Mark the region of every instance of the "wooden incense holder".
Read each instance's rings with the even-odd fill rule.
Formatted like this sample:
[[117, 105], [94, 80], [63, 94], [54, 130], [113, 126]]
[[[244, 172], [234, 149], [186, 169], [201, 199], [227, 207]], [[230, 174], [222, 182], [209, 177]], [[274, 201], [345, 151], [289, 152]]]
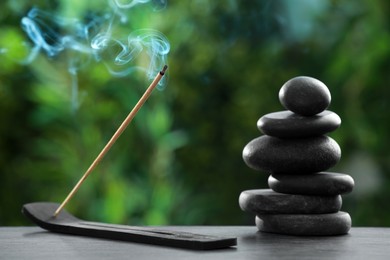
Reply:
[[230, 237], [220, 237], [182, 232], [158, 229], [151, 227], [141, 227], [120, 225], [85, 221], [77, 218], [64, 210], [62, 210], [55, 218], [52, 213], [58, 208], [59, 204], [47, 202], [36, 202], [23, 205], [22, 213], [39, 226], [44, 229], [54, 232], [83, 236], [117, 240], [165, 246], [199, 250], [207, 250], [231, 247], [237, 245], [237, 239]]

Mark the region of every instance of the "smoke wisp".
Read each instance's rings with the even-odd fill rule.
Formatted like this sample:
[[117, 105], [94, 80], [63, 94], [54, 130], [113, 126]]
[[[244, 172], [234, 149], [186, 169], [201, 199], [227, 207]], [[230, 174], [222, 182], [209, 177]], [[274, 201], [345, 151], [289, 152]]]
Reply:
[[[166, 7], [166, 1], [134, 0], [108, 0], [108, 10], [100, 15], [89, 13], [83, 19], [63, 17], [34, 7], [21, 20], [21, 25], [30, 41], [30, 53], [23, 63], [28, 64], [32, 63], [41, 52], [49, 58], [54, 59], [62, 54], [66, 53], [68, 71], [72, 78], [71, 97], [72, 109], [76, 110], [79, 105], [77, 78], [80, 69], [84, 68], [91, 62], [102, 62], [114, 77], [125, 77], [135, 71], [144, 71], [149, 79], [153, 79], [167, 61], [167, 57], [170, 50], [169, 40], [159, 31], [152, 29], [140, 29], [117, 35], [115, 28], [118, 23], [123, 24], [128, 23], [126, 12], [130, 9], [142, 4], [153, 4], [156, 10]], [[159, 83], [160, 90], [166, 85], [166, 78]], [[7, 50], [0, 50], [1, 53]]]

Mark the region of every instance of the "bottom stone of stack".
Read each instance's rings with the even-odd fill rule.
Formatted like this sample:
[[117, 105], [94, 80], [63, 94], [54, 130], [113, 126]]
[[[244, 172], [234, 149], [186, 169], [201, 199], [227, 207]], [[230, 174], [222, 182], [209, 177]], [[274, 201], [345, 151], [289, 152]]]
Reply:
[[347, 234], [351, 227], [351, 218], [349, 214], [345, 212], [340, 211], [336, 213], [324, 214], [274, 214], [256, 215], [256, 225], [259, 231], [273, 233], [303, 236], [327, 236]]

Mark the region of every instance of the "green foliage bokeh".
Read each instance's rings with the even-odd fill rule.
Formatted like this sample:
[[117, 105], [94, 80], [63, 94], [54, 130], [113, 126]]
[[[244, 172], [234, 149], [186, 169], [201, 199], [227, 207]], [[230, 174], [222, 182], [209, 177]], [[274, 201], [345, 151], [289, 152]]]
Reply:
[[[278, 100], [278, 91], [285, 81], [299, 75], [312, 76], [324, 82], [332, 93], [331, 109], [339, 114], [343, 122], [341, 128], [330, 134], [339, 143], [343, 153], [342, 161], [332, 170], [350, 174], [356, 181], [354, 193], [343, 197], [343, 209], [351, 214], [355, 226], [390, 226], [390, 211], [386, 211], [387, 200], [390, 196], [390, 153], [388, 148], [390, 127], [387, 112], [390, 107], [389, 75], [390, 63], [389, 4], [386, 0], [332, 1], [289, 0], [223, 1], [201, 0], [188, 1], [170, 0], [162, 11], [141, 4], [128, 10], [129, 22], [116, 28], [119, 33], [142, 28], [153, 28], [165, 34], [170, 42], [168, 83], [165, 89], [154, 93], [119, 140], [66, 208], [80, 218], [107, 222], [144, 225], [193, 224], [202, 225], [253, 224], [253, 215], [240, 211], [237, 198], [242, 190], [267, 187], [267, 175], [250, 170], [242, 161], [241, 152], [246, 143], [261, 134], [256, 128], [256, 122], [262, 115], [283, 109]], [[81, 17], [106, 5], [108, 1], [32, 1], [25, 3], [8, 0], [0, 4], [0, 225], [23, 225], [28, 223], [20, 213], [22, 204], [35, 201], [62, 201], [96, 156], [137, 101], [149, 83], [142, 74], [136, 73], [124, 78], [113, 78], [101, 63], [92, 63], [78, 72], [77, 78], [71, 76], [66, 68], [67, 54], [49, 59], [42, 53], [32, 62], [24, 65], [19, 62], [30, 52], [25, 43], [29, 41], [20, 26], [20, 20], [33, 6], [67, 16]], [[72, 109], [72, 84], [78, 83], [79, 108]]]

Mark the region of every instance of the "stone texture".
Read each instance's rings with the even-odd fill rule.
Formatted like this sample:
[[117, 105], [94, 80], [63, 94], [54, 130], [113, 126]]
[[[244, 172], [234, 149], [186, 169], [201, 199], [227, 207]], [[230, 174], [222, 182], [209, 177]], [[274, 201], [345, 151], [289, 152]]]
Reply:
[[315, 214], [334, 213], [340, 211], [342, 200], [340, 195], [330, 196], [316, 196], [298, 195], [284, 194], [275, 192], [270, 189], [257, 189], [255, 190], [246, 190], [241, 193], [239, 199], [239, 205], [243, 211], [252, 212], [258, 214]]
[[277, 192], [291, 194], [316, 195], [333, 195], [350, 193], [353, 189], [354, 185], [354, 181], [352, 177], [346, 174], [327, 172], [321, 172], [314, 174], [303, 174], [299, 175], [283, 174], [278, 174], [276, 173], [269, 176], [268, 180], [268, 184], [271, 189]]
[[270, 136], [285, 138], [296, 138], [322, 135], [333, 131], [339, 127], [341, 123], [341, 118], [335, 113], [327, 110], [316, 115], [309, 117], [296, 114], [290, 111], [285, 111], [270, 113], [263, 116], [258, 120], [257, 125], [258, 129], [263, 133]]
[[296, 174], [320, 172], [328, 169], [336, 164], [339, 160], [341, 156], [341, 151], [339, 145], [330, 137], [324, 136], [296, 139], [281, 139], [265, 135], [254, 139], [247, 144], [243, 151], [243, 159], [248, 166], [256, 170], [260, 170], [268, 172], [277, 173]]
[[291, 79], [285, 83], [282, 87], [279, 92], [279, 99], [283, 106], [287, 109], [295, 113], [305, 116], [311, 116], [321, 112], [325, 110], [329, 106], [331, 99], [331, 95], [326, 85], [320, 81], [311, 77], [300, 76]]
[[256, 220], [256, 225], [259, 231], [274, 233], [291, 235], [314, 236], [340, 235], [348, 233], [351, 227], [351, 219], [348, 213], [339, 211], [341, 212], [326, 214], [286, 214], [264, 215], [257, 215]]

